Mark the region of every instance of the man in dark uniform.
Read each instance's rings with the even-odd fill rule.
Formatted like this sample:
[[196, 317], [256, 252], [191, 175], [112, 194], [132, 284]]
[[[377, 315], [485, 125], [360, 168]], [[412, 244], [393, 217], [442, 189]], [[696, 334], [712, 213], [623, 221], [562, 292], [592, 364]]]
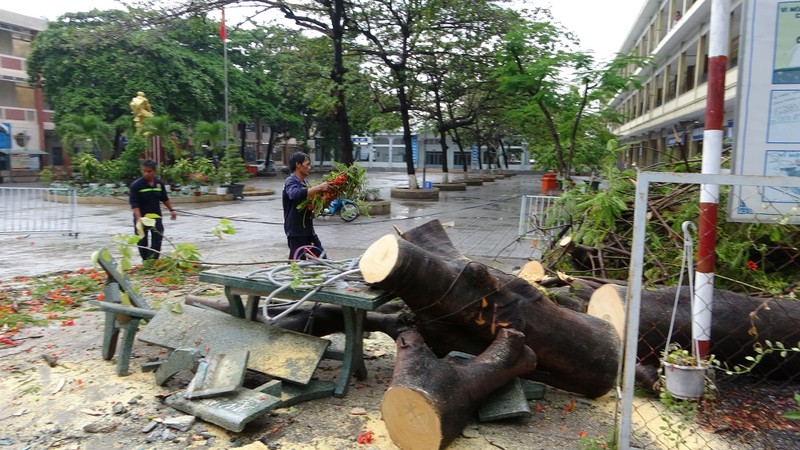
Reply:
[[[143, 261], [150, 259], [159, 259], [164, 228], [161, 216], [160, 202], [164, 204], [170, 212], [171, 220], [176, 220], [176, 213], [172, 206], [163, 182], [155, 177], [156, 162], [148, 159], [141, 162], [141, 170], [142, 176], [131, 183], [129, 190], [129, 201], [133, 212], [134, 226], [135, 231], [142, 218], [149, 214], [156, 215], [154, 227], [143, 226], [144, 236], [138, 243], [139, 251]], [[148, 235], [150, 239], [150, 244], [148, 247]]]
[[324, 256], [324, 250], [320, 241], [314, 230], [312, 213], [306, 210], [297, 210], [298, 205], [308, 197], [317, 193], [322, 193], [330, 187], [330, 183], [325, 182], [313, 187], [308, 187], [305, 181], [310, 172], [311, 166], [309, 157], [304, 152], [296, 152], [291, 155], [288, 163], [291, 174], [286, 178], [282, 196], [284, 216], [284, 228], [289, 248], [289, 259], [304, 259], [305, 251], [309, 251], [318, 257]]

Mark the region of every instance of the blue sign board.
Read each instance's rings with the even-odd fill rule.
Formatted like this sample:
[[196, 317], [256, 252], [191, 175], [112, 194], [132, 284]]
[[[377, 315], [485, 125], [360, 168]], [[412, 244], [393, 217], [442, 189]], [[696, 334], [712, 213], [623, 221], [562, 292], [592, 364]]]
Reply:
[[476, 165], [479, 159], [479, 151], [478, 146], [477, 144], [473, 144], [472, 149], [472, 154], [471, 163], [472, 165]]
[[12, 129], [10, 123], [0, 123], [0, 148], [4, 149], [8, 149], [12, 148], [12, 140], [11, 142], [12, 134]]
[[411, 140], [412, 160], [413, 164], [417, 164], [417, 162], [418, 156], [417, 158], [418, 150], [418, 142], [417, 135], [413, 135], [411, 136]]

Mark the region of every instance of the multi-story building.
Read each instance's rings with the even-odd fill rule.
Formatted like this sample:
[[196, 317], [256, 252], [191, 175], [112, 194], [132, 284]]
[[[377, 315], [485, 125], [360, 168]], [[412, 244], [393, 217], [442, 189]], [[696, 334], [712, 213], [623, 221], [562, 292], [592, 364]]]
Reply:
[[[610, 103], [625, 122], [611, 130], [620, 137], [621, 144], [629, 144], [626, 152], [621, 156], [620, 165], [626, 167], [636, 165], [640, 167], [694, 157], [702, 151], [707, 91], [709, 39], [711, 0], [647, 0], [619, 52], [652, 58], [652, 65], [642, 68], [631, 67], [629, 74], [637, 73], [642, 79], [642, 89], [623, 92]], [[732, 137], [736, 100], [738, 55], [743, 1], [733, 0], [731, 5], [728, 64], [725, 80], [725, 108], [724, 115], [728, 129], [725, 137]]]
[[41, 86], [29, 83], [26, 60], [31, 51], [31, 44], [36, 34], [47, 27], [47, 21], [0, 9], [0, 176], [6, 182], [17, 180], [33, 181], [40, 167], [44, 165], [61, 165], [63, 156], [53, 132], [52, 113], [45, 104]]

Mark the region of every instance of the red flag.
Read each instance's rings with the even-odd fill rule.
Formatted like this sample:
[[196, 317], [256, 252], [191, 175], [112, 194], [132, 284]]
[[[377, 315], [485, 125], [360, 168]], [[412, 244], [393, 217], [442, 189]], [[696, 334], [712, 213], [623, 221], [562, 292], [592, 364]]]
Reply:
[[220, 35], [223, 40], [227, 39], [226, 38], [225, 18], [225, 16], [224, 7], [222, 10], [222, 18], [220, 28]]

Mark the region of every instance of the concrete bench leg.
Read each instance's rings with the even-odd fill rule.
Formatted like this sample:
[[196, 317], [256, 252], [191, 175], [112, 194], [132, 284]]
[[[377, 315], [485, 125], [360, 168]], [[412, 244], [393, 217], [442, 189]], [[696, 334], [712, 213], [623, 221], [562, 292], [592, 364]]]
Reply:
[[124, 376], [128, 375], [129, 364], [136, 333], [141, 319], [139, 318], [132, 317], [128, 323], [124, 325], [124, 333], [117, 368], [117, 376]]
[[104, 360], [111, 360], [115, 354], [117, 341], [119, 334], [119, 328], [117, 327], [116, 318], [114, 313], [106, 312], [105, 315], [104, 338], [103, 339], [102, 356]]

